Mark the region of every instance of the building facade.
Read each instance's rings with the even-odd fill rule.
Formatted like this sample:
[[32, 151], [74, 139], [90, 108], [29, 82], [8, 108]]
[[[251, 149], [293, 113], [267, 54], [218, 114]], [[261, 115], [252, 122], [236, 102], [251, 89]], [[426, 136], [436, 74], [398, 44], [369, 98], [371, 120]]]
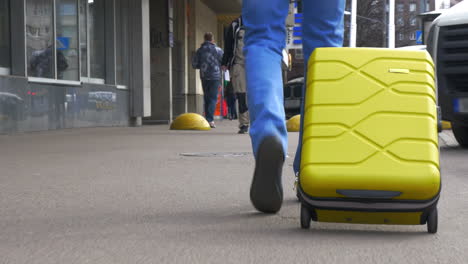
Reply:
[[[388, 0], [359, 0], [357, 7], [357, 47], [388, 47], [388, 10], [389, 12]], [[435, 0], [395, 0], [395, 46], [399, 47], [417, 45], [418, 43], [417, 39], [421, 34], [417, 32], [422, 30], [421, 22], [417, 15], [425, 12], [435, 10]], [[345, 37], [344, 46], [349, 45], [350, 16], [345, 16]], [[351, 1], [347, 0], [347, 10], [351, 10]]]
[[[357, 36], [356, 47], [388, 47], [388, 0], [359, 0], [357, 3]], [[417, 45], [419, 41], [416, 39], [422, 35], [417, 32], [422, 30], [421, 22], [417, 15], [425, 12], [435, 10], [435, 0], [395, 0], [395, 46], [399, 47]], [[304, 62], [301, 46], [295, 45], [294, 41], [300, 44], [301, 33], [300, 24], [302, 20], [302, 14], [296, 14], [296, 23], [291, 31], [290, 51], [292, 55], [293, 61], [292, 71], [288, 73], [288, 79], [293, 79], [304, 75], [303, 70]], [[343, 46], [349, 46], [351, 0], [346, 0], [346, 7], [347, 13], [344, 18], [344, 23], [345, 29]], [[295, 12], [301, 12], [301, 0], [294, 2], [296, 7]]]
[[395, 21], [396, 35], [395, 39], [396, 41], [395, 46], [398, 47], [416, 45], [420, 42], [416, 39], [421, 36], [418, 32], [422, 30], [421, 22], [417, 15], [422, 13], [435, 10], [435, 0], [427, 0], [426, 2], [418, 0], [396, 0]]
[[202, 90], [197, 71], [190, 67], [191, 57], [202, 42], [204, 32], [211, 31], [222, 45], [223, 23], [240, 12], [241, 3], [237, 1], [196, 0], [0, 0], [0, 133], [9, 133], [80, 127], [138, 125], [144, 122], [170, 122], [174, 116], [186, 112], [202, 112]]

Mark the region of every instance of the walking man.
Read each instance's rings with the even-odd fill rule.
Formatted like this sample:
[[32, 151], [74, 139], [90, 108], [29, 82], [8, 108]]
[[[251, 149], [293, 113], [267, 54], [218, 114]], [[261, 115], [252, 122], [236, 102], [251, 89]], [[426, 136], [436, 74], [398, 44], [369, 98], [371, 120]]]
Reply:
[[[256, 209], [265, 213], [275, 213], [279, 211], [282, 204], [283, 196], [281, 175], [287, 149], [287, 135], [283, 102], [283, 85], [281, 70], [282, 51], [285, 46], [285, 38], [286, 34], [285, 21], [288, 14], [289, 1], [283, 0], [244, 0], [242, 14], [244, 26], [246, 30], [244, 50], [249, 108], [251, 121], [250, 133], [256, 162], [255, 169], [250, 191], [250, 199]], [[304, 18], [302, 26], [303, 39], [304, 59], [306, 63], [314, 49], [318, 47], [335, 47], [342, 46], [343, 38], [343, 19], [345, 0], [302, 0]], [[294, 164], [295, 173], [299, 171], [301, 142], [299, 142]], [[303, 104], [300, 111], [303, 117]]]
[[209, 123], [211, 128], [215, 128], [214, 117], [214, 113], [217, 101], [218, 89], [221, 83], [222, 76], [221, 75], [221, 62], [223, 55], [222, 49], [216, 46], [213, 39], [213, 35], [210, 31], [204, 34], [204, 42], [198, 50], [192, 61], [192, 67], [200, 70], [200, 77], [202, 82], [202, 86], [204, 94], [204, 110], [206, 119]]
[[225, 52], [222, 60], [223, 70], [229, 69], [232, 84], [238, 100], [239, 110], [239, 134], [243, 134], [248, 132], [250, 121], [247, 103], [245, 68], [245, 62], [243, 50], [244, 44], [245, 29], [242, 22], [242, 17], [239, 17], [231, 23], [225, 36], [224, 50]]

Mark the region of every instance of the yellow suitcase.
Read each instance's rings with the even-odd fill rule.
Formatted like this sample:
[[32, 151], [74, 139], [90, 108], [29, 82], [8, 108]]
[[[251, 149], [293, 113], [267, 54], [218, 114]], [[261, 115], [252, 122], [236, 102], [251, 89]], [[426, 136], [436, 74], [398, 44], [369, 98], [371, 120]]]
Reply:
[[354, 48], [319, 48], [310, 56], [303, 122], [302, 151], [298, 195], [301, 202], [301, 227], [309, 228], [311, 220], [325, 222], [422, 225], [427, 223], [429, 233], [437, 232], [437, 205], [441, 185], [439, 161], [437, 100], [434, 79], [434, 66], [429, 54], [424, 51], [413, 51], [389, 49]]

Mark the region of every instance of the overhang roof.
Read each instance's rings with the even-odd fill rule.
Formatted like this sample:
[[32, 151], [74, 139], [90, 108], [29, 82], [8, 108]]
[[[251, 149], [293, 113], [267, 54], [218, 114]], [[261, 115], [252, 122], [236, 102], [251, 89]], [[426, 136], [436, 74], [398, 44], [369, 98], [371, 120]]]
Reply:
[[203, 2], [209, 6], [212, 10], [218, 14], [232, 14], [241, 13], [242, 4], [242, 0], [202, 0], [202, 2]]

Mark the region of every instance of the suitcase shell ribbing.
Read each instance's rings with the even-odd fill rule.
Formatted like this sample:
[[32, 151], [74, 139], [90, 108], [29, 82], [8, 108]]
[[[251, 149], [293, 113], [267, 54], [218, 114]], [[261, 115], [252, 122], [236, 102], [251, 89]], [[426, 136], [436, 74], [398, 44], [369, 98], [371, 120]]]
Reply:
[[[315, 50], [309, 61], [303, 125], [302, 151], [299, 183], [301, 191], [310, 198], [315, 199], [358, 199], [423, 202], [436, 198], [440, 191], [440, 175], [437, 118], [436, 88], [434, 82], [434, 66], [429, 54], [423, 51], [359, 48], [320, 48]], [[403, 217], [394, 212], [394, 224], [420, 224], [421, 212], [414, 212]], [[333, 211], [317, 210], [318, 220], [328, 222], [344, 222], [345, 216]], [[371, 223], [384, 223], [390, 216], [383, 213], [373, 220], [372, 213], [367, 213], [367, 217], [355, 222], [363, 222], [368, 218]]]

